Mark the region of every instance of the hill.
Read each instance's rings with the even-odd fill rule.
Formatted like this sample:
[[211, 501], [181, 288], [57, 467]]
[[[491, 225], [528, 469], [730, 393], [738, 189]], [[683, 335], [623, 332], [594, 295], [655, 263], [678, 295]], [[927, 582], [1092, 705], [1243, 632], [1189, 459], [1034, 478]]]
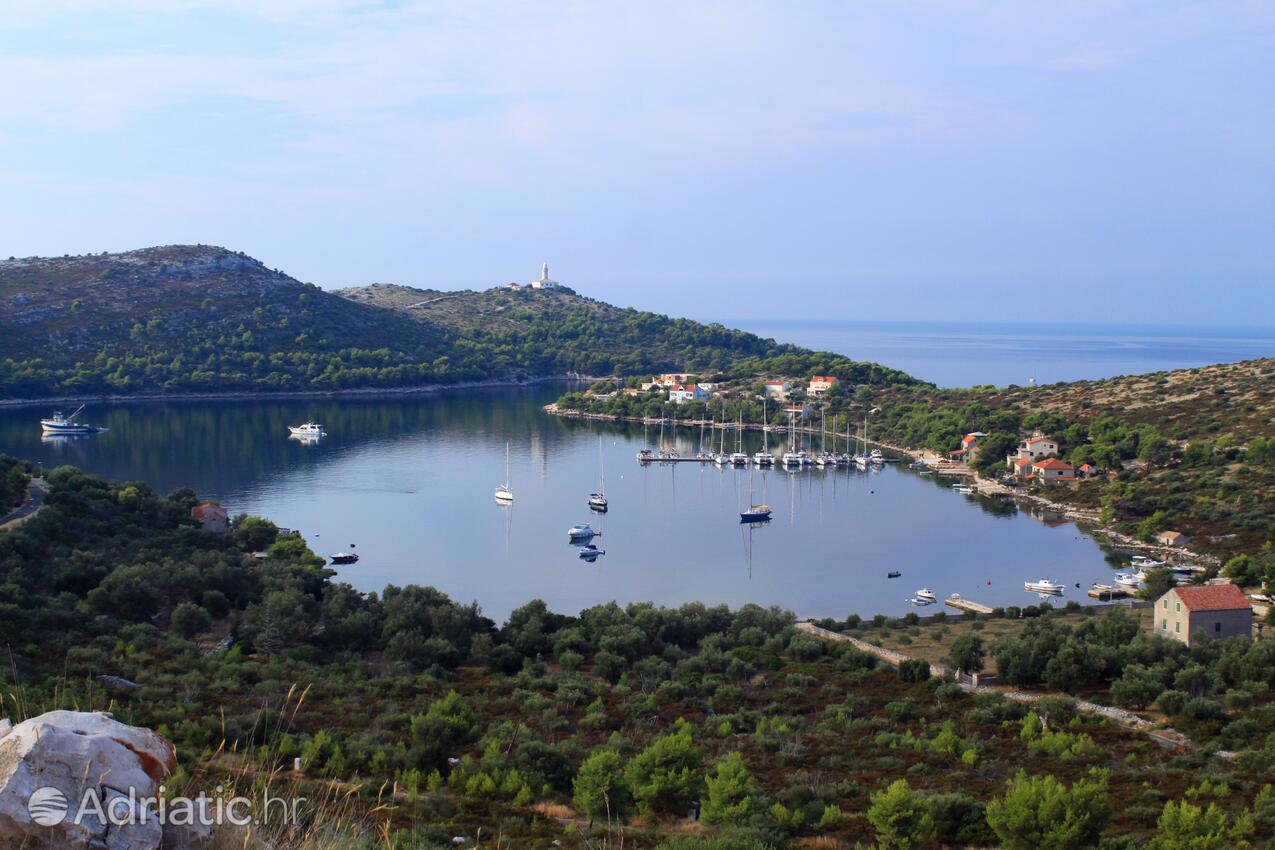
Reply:
[[[569, 373], [629, 375], [647, 371], [752, 369], [759, 362], [781, 358], [813, 369], [838, 358], [722, 327], [609, 305], [565, 290], [505, 290], [442, 292], [381, 284], [332, 293], [299, 281], [244, 254], [209, 246], [164, 246], [123, 253], [0, 261], [0, 306], [7, 332], [0, 340], [0, 397], [23, 398], [105, 394], [254, 392], [391, 388], [544, 377]], [[883, 380], [911, 381], [906, 375], [881, 369]]]

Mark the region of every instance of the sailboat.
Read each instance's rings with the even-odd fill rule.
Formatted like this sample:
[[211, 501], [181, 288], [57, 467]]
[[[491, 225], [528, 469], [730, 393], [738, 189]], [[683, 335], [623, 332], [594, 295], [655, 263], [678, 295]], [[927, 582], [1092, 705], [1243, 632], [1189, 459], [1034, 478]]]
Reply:
[[739, 415], [739, 421], [736, 430], [736, 446], [735, 450], [730, 456], [730, 461], [733, 467], [738, 467], [748, 466], [749, 457], [743, 450], [742, 442], [743, 438], [742, 417], [742, 410]]
[[590, 509], [597, 512], [604, 513], [608, 510], [608, 503], [605, 493], [605, 471], [602, 444], [602, 437], [600, 433], [599, 438], [599, 458], [600, 468], [599, 487], [597, 492], [589, 494], [588, 505]]
[[770, 520], [773, 512], [769, 505], [764, 503], [756, 503], [752, 501], [751, 473], [750, 476], [750, 494], [749, 499], [750, 505], [747, 509], [740, 512], [740, 523], [753, 523], [766, 522]]
[[763, 398], [763, 450], [754, 454], [753, 458], [756, 465], [764, 467], [773, 466], [775, 459], [774, 455], [768, 450], [768, 441], [769, 425], [767, 414], [766, 402]]
[[862, 433], [860, 439], [860, 448], [854, 459], [857, 466], [861, 469], [867, 469], [871, 459], [867, 451], [866, 430], [867, 432], [867, 418], [865, 415], [862, 429]]
[[505, 483], [496, 487], [494, 493], [494, 497], [497, 503], [504, 504], [508, 504], [512, 503], [514, 497], [511, 489], [510, 478], [510, 445], [507, 440], [506, 479]]

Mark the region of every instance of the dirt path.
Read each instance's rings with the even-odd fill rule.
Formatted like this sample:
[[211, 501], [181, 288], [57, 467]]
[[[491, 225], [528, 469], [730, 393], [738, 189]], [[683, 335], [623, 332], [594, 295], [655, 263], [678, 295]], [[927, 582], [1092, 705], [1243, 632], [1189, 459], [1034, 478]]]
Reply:
[[[1103, 717], [1131, 730], [1147, 735], [1156, 743], [1168, 749], [1183, 749], [1192, 751], [1196, 748], [1185, 735], [1173, 729], [1160, 727], [1128, 711], [1077, 699], [1075, 703], [1079, 712]], [[909, 660], [910, 656], [817, 626], [810, 622], [798, 622], [795, 627], [800, 631], [825, 640], [848, 643], [860, 650], [893, 666], [898, 666], [901, 661]], [[1040, 694], [975, 684], [966, 677], [961, 677], [956, 681], [965, 690], [972, 693], [999, 693], [1007, 699], [1028, 704], [1036, 702], [1046, 696], [1067, 696], [1063, 694]], [[942, 676], [948, 674], [945, 665], [930, 662], [931, 674]], [[1225, 756], [1230, 754], [1218, 753]]]
[[0, 530], [4, 530], [19, 527], [39, 512], [49, 491], [49, 487], [46, 480], [42, 478], [33, 478], [28, 485], [26, 498], [22, 504], [0, 519]]

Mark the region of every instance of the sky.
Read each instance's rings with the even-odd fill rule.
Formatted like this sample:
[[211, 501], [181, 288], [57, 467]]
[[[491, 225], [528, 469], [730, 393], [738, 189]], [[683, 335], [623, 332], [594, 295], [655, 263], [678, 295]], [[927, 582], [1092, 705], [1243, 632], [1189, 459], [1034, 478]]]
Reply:
[[356, 2], [352, 0], [51, 0], [0, 2], [0, 256], [60, 255], [178, 243], [222, 244], [326, 289], [381, 281], [452, 290], [531, 280], [547, 260], [554, 278], [602, 300], [694, 317], [1061, 322], [1275, 324], [1275, 6], [1268, 2], [752, 2]]

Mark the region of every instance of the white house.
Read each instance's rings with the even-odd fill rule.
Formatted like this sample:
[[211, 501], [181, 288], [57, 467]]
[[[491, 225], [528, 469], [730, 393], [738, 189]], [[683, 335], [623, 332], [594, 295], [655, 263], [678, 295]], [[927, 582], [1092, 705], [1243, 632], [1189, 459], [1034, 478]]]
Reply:
[[785, 398], [791, 390], [791, 385], [788, 381], [780, 380], [770, 380], [765, 382], [764, 387], [764, 391], [766, 396], [780, 399]]
[[1029, 437], [1021, 441], [1016, 451], [1007, 456], [1007, 466], [1014, 469], [1016, 460], [1025, 459], [1035, 460], [1053, 455], [1057, 455], [1059, 447], [1057, 441], [1037, 431]]
[[673, 387], [669, 393], [669, 401], [680, 404], [690, 401], [707, 401], [710, 397], [710, 392], [697, 385], [688, 385], [680, 384]]

